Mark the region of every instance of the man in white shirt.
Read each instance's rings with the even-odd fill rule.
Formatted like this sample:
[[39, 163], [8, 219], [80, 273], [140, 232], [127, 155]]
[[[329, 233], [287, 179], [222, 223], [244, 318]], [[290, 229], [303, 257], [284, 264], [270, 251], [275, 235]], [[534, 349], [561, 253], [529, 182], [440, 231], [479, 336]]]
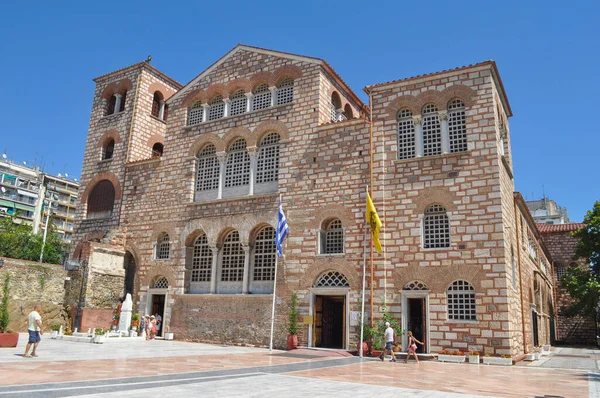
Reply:
[[[42, 308], [41, 304], [37, 303], [34, 307], [34, 311], [31, 312], [28, 316], [28, 326], [29, 338], [24, 355], [24, 357], [28, 358], [33, 357], [37, 357], [36, 350], [38, 346], [41, 339], [41, 335], [43, 334], [42, 323], [40, 313]], [[33, 349], [30, 356], [29, 351], [32, 344], [33, 344]]]
[[395, 356], [393, 352], [393, 346], [395, 333], [389, 322], [385, 322], [386, 329], [384, 333], [385, 347], [380, 356], [380, 360], [383, 361], [388, 350], [392, 358], [389, 362], [396, 362]]

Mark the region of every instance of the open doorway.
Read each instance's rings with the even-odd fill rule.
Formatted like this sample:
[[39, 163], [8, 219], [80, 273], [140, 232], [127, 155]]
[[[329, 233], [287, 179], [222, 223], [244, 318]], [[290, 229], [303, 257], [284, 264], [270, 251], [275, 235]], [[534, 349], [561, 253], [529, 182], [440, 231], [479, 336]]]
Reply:
[[345, 322], [346, 316], [346, 296], [323, 296], [315, 295], [314, 312], [314, 346], [317, 347], [343, 349], [345, 346], [345, 333], [346, 327]]
[[[407, 332], [412, 331], [413, 336], [420, 341], [426, 341], [425, 307], [425, 299], [421, 297], [419, 298], [407, 298]], [[420, 345], [417, 345], [417, 353], [424, 353], [424, 346]]]
[[157, 316], [157, 322], [160, 321], [160, 327], [161, 328], [157, 327], [157, 336], [162, 336], [163, 334], [164, 309], [165, 299], [165, 294], [152, 294], [152, 307], [151, 314]]

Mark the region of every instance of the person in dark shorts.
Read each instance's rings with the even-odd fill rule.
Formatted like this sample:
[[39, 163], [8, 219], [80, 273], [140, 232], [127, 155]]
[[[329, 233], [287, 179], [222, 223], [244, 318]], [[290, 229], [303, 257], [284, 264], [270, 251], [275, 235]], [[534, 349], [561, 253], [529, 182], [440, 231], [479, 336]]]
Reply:
[[389, 362], [397, 362], [393, 350], [393, 345], [395, 338], [395, 333], [393, 328], [391, 328], [390, 323], [386, 321], [385, 325], [386, 329], [384, 333], [385, 347], [380, 356], [380, 360], [383, 362], [387, 351], [389, 352], [392, 358]]
[[[23, 356], [27, 358], [33, 357], [37, 357], [36, 350], [41, 340], [41, 336], [43, 333], [42, 322], [40, 313], [42, 308], [41, 304], [37, 303], [34, 307], [34, 309], [28, 316], [28, 325], [29, 339]], [[29, 354], [29, 350], [33, 344], [31, 355]]]

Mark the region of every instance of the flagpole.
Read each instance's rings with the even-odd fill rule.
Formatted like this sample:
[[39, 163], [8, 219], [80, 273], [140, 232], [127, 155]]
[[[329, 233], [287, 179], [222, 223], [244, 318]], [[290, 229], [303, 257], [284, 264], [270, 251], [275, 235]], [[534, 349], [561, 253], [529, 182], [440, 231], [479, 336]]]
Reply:
[[[362, 283], [362, 288], [361, 311], [361, 325], [360, 340], [359, 357], [363, 358], [364, 325], [364, 318], [365, 296], [366, 274], [366, 258], [367, 236], [367, 231], [369, 226], [367, 223], [364, 234], [363, 255], [363, 260]], [[367, 194], [369, 188], [367, 184]]]
[[[277, 273], [278, 267], [278, 260], [279, 254], [276, 249], [274, 276], [273, 293], [272, 303], [271, 320], [270, 341], [269, 346], [269, 350], [272, 351], [273, 347], [274, 323], [275, 312], [276, 294]], [[278, 213], [279, 211], [279, 206], [281, 205], [282, 197], [281, 193], [279, 198]]]
[[[370, 115], [369, 119], [370, 123], [369, 152], [369, 185], [367, 188], [367, 193], [369, 193], [369, 186], [373, 186], [373, 122], [372, 93], [369, 89], [369, 109]], [[374, 264], [373, 249], [373, 238], [371, 238], [370, 253], [370, 312], [371, 316], [370, 321], [370, 326], [373, 327], [374, 325]]]

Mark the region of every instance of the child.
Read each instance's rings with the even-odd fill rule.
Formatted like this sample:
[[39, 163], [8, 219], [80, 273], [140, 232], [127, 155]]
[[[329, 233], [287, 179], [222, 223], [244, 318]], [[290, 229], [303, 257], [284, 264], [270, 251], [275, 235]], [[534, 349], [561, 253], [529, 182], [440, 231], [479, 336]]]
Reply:
[[416, 343], [421, 344], [419, 345], [424, 345], [424, 343], [418, 340], [412, 335], [412, 331], [408, 331], [407, 338], [408, 336], [408, 349], [407, 356], [405, 360], [406, 364], [411, 354], [411, 352], [414, 356], [417, 363], [419, 363], [418, 357], [416, 353], [417, 346]]

